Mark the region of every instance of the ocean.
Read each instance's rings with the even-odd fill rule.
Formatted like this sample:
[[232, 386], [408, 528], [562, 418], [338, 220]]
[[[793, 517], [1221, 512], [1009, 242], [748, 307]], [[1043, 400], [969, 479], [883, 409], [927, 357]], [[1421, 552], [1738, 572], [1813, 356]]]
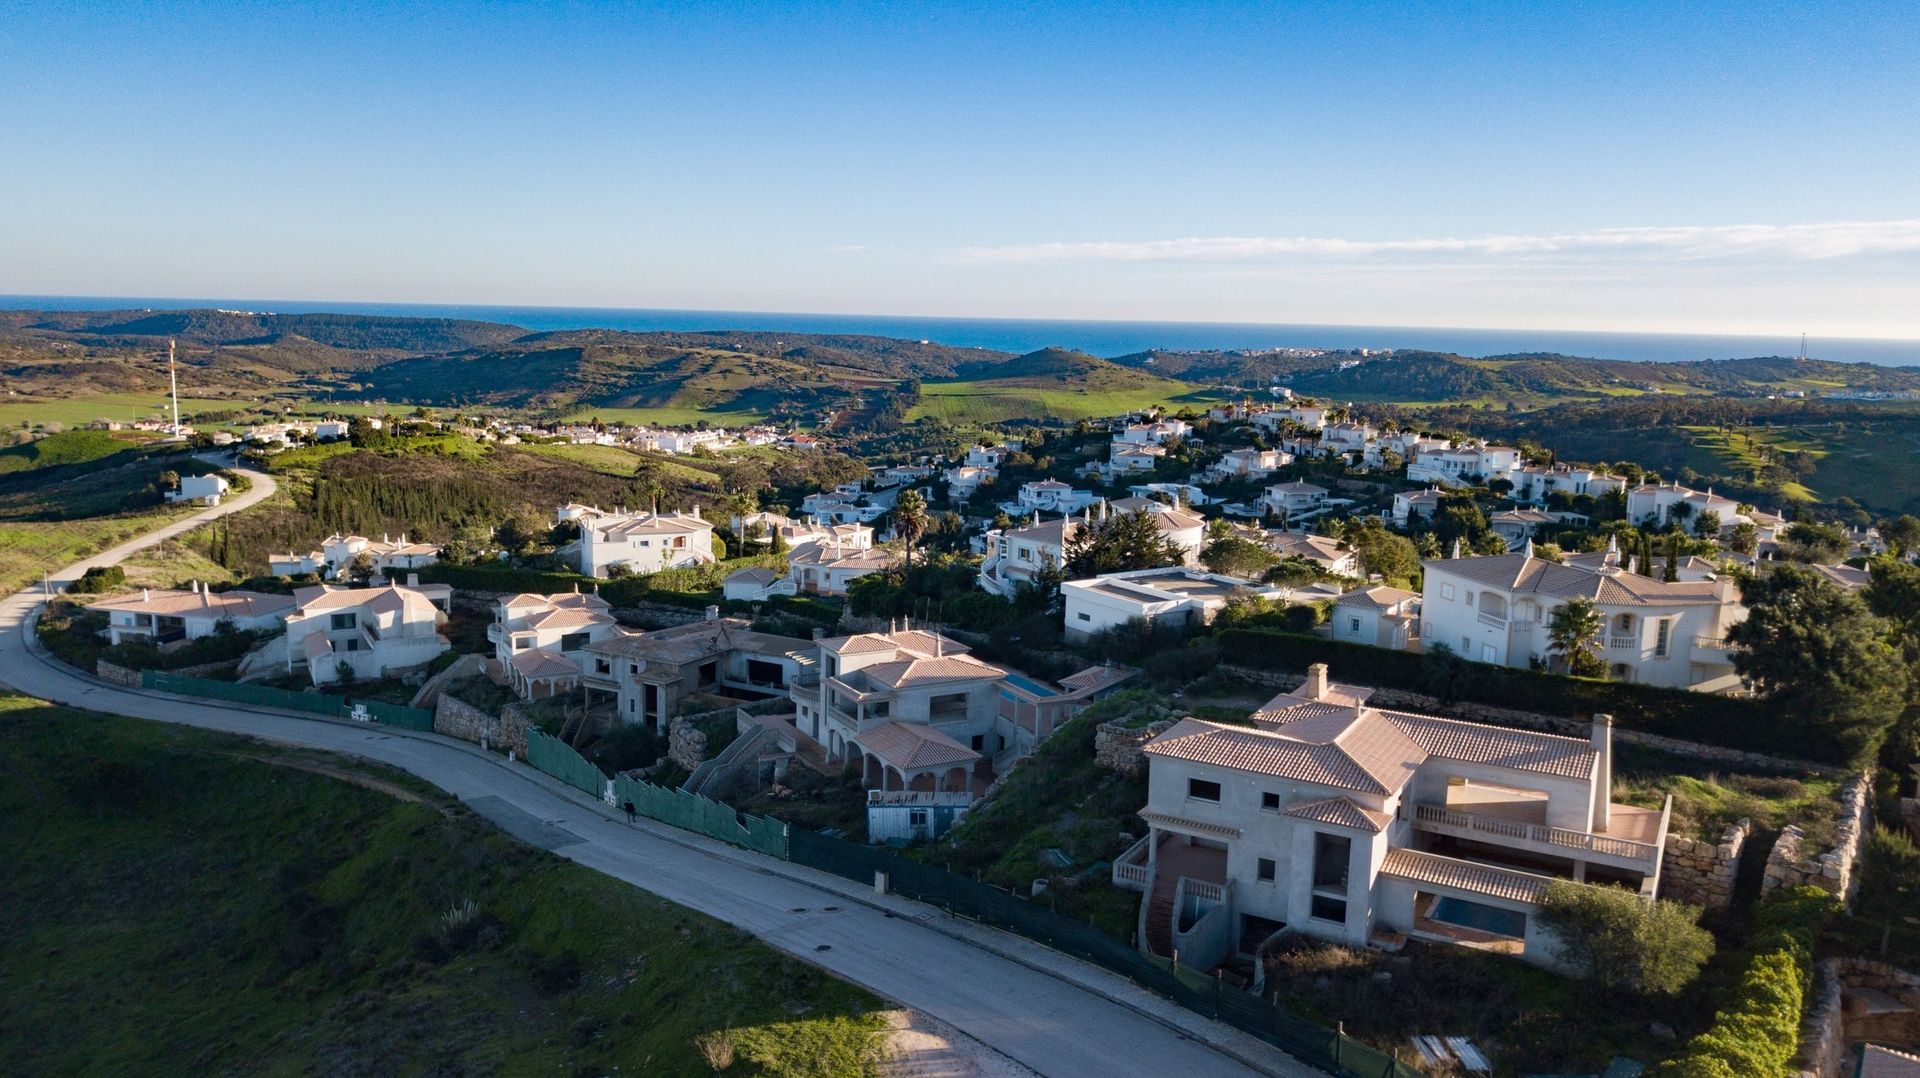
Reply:
[[[954, 318], [630, 308], [584, 308], [268, 300], [28, 296], [0, 296], [2, 308], [66, 310], [215, 308], [278, 313], [333, 313], [472, 319], [508, 323], [534, 330], [597, 328], [636, 331], [677, 330], [727, 330], [873, 335], [1019, 353], [1055, 345], [1107, 357], [1150, 350], [1335, 349], [1425, 349], [1477, 356], [1535, 352], [1635, 361], [1679, 361], [1798, 354], [1799, 337], [1741, 336], [1387, 326]], [[1898, 366], [1920, 365], [1920, 340], [1841, 338], [1809, 339], [1807, 353], [1814, 358]]]

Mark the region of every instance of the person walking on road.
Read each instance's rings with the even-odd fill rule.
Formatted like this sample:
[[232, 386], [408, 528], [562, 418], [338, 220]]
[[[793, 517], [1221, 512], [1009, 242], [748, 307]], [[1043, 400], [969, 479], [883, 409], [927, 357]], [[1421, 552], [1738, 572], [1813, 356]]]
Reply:
[[628, 818], [630, 824], [636, 823], [636, 809], [632, 801], [629, 799], [623, 803], [623, 808]]

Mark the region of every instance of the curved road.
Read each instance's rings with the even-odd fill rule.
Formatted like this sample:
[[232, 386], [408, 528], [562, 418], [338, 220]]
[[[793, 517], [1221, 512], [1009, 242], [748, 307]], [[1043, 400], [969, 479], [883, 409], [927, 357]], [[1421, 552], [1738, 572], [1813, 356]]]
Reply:
[[[512, 764], [451, 738], [259, 711], [116, 687], [78, 675], [30, 645], [24, 630], [43, 597], [30, 591], [0, 602], [0, 681], [27, 695], [80, 708], [239, 734], [378, 760], [426, 779], [525, 841], [746, 930], [775, 947], [963, 1031], [992, 1049], [1044, 1075], [1316, 1075], [1321, 1073], [1252, 1038], [1177, 1007], [1112, 974], [1015, 937], [819, 873], [644, 821], [637, 827], [615, 818], [604, 806], [522, 764]], [[107, 565], [219, 515], [239, 510], [273, 494], [272, 479], [246, 471], [254, 489], [219, 507], [79, 563], [57, 575], [55, 583], [71, 581], [89, 566]]]

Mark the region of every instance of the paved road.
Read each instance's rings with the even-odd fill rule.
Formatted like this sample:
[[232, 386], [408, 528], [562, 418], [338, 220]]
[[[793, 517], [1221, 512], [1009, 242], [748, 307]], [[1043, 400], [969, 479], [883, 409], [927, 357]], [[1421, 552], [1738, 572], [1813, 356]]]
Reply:
[[[877, 895], [829, 877], [650, 824], [629, 826], [599, 805], [534, 771], [446, 738], [260, 712], [111, 687], [76, 675], [27, 645], [23, 629], [40, 597], [24, 593], [0, 603], [0, 680], [28, 695], [92, 710], [266, 738], [274, 741], [362, 756], [398, 767], [437, 785], [520, 838], [672, 901], [703, 911], [890, 999], [950, 1024], [1012, 1059], [1045, 1075], [1313, 1075], [1319, 1073], [1261, 1043], [1166, 1003], [1123, 980], [1007, 934], [968, 925], [923, 905]], [[107, 564], [199, 521], [270, 495], [272, 481], [253, 473], [254, 490], [224, 507], [74, 566], [56, 578], [67, 581], [92, 564]]]

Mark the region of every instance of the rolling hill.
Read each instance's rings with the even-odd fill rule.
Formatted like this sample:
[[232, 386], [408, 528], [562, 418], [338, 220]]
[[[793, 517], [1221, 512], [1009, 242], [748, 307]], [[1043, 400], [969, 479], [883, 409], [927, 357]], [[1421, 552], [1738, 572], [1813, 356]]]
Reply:
[[922, 382], [920, 402], [907, 414], [909, 419], [931, 415], [956, 424], [986, 424], [1048, 419], [1068, 421], [1109, 416], [1146, 408], [1201, 402], [1209, 398], [1198, 386], [1088, 355], [1051, 347], [1009, 359], [966, 364], [959, 372], [959, 379]]

